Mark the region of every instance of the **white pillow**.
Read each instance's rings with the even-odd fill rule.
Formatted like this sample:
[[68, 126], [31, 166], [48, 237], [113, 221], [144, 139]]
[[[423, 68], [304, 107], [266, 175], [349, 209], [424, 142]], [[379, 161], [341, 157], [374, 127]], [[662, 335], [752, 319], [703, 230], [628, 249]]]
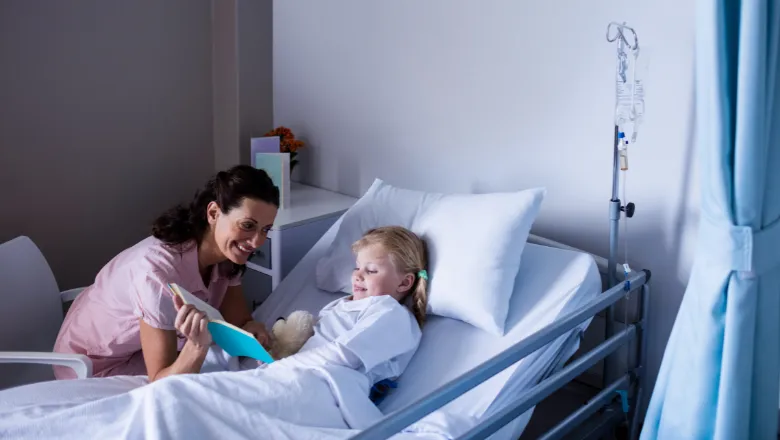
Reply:
[[424, 208], [443, 196], [442, 195], [398, 188], [388, 184], [377, 178], [372, 185], [366, 192], [343, 216], [336, 236], [324, 255], [318, 262], [316, 268], [316, 282], [318, 288], [326, 291], [351, 293], [351, 276], [355, 263], [355, 257], [350, 247], [368, 230], [375, 227], [397, 225], [411, 230], [413, 221]]
[[519, 192], [470, 195], [447, 195], [431, 205], [426, 211], [416, 218], [411, 229], [425, 240], [429, 251], [429, 269], [430, 275], [428, 313], [458, 319], [494, 334], [503, 336], [510, 301], [525, 244], [545, 194], [545, 189], [532, 189]]
[[425, 240], [429, 250], [429, 290], [428, 313], [460, 320], [497, 335], [503, 335], [508, 306], [524, 246], [545, 195], [545, 190], [540, 188], [516, 192], [481, 194], [454, 194], [448, 195], [397, 188], [377, 179], [362, 198], [345, 213], [335, 239], [316, 266], [316, 281], [319, 289], [351, 293], [351, 275], [355, 259], [350, 246], [370, 228], [389, 225], [403, 226], [418, 234]]

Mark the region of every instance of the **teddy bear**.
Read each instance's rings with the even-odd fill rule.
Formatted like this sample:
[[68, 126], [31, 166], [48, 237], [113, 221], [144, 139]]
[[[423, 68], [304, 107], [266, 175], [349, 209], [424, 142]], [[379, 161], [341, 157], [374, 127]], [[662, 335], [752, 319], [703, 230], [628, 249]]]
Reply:
[[313, 327], [315, 321], [313, 315], [307, 311], [293, 311], [287, 318], [279, 318], [272, 327], [271, 331], [273, 339], [269, 353], [275, 360], [279, 360], [297, 353], [314, 333]]

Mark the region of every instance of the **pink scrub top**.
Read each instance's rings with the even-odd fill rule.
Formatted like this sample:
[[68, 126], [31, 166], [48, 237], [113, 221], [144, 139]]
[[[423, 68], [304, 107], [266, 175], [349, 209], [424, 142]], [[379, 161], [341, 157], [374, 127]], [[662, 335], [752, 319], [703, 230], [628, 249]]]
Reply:
[[[240, 285], [240, 276], [229, 278], [226, 274], [230, 267], [229, 261], [213, 268], [208, 286], [204, 283], [198, 268], [197, 247], [194, 242], [170, 247], [152, 236], [121, 252], [98, 273], [94, 283], [79, 294], [66, 315], [54, 348], [55, 352], [84, 354], [93, 360], [93, 376], [100, 377], [120, 375], [147, 375], [146, 368], [141, 350], [139, 319], [156, 328], [175, 331], [174, 324], [177, 313], [167, 283], [177, 283], [214, 307], [219, 308], [229, 286]], [[73, 370], [66, 367], [54, 367], [55, 376], [59, 379], [76, 378]], [[179, 333], [178, 347], [180, 351], [186, 341]]]

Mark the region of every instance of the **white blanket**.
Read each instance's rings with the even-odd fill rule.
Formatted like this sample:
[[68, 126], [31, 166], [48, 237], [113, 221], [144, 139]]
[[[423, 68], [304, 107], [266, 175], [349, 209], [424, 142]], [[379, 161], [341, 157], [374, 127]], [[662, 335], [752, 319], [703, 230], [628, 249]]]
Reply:
[[[44, 383], [0, 392], [0, 439], [54, 438], [61, 439], [106, 438], [172, 439], [178, 438], [346, 439], [375, 422], [383, 416], [368, 398], [368, 382], [363, 375], [342, 366], [303, 367], [294, 363], [277, 362], [269, 367], [246, 371], [174, 376], [145, 386], [142, 379], [116, 378]], [[37, 394], [51, 396], [47, 403], [30, 397]], [[60, 391], [53, 394], [52, 387]]]
[[[376, 422], [384, 416], [368, 398], [370, 384], [367, 377], [354, 369], [332, 362], [332, 355], [323, 357], [329, 350], [313, 350], [264, 366], [238, 371], [258, 364], [250, 359], [241, 364], [218, 349], [211, 349], [201, 374], [174, 376], [149, 384], [145, 376], [127, 376], [46, 382], [0, 391], [0, 439], [53, 439], [115, 438], [128, 439], [246, 438], [283, 439], [347, 439]], [[411, 427], [393, 439], [448, 439], [454, 421], [434, 418]]]
[[[0, 439], [55, 438], [59, 439], [112, 438], [170, 439], [181, 438], [346, 439], [380, 420], [384, 416], [368, 397], [372, 381], [400, 374], [419, 343], [420, 331], [410, 312], [389, 296], [352, 301], [338, 300], [321, 311], [314, 335], [298, 354], [270, 364], [241, 371], [246, 365], [216, 349], [211, 350], [200, 374], [172, 376], [150, 384], [143, 378], [115, 378], [49, 382], [0, 392]], [[422, 432], [429, 438], [442, 438], [436, 433], [447, 429], [450, 421], [443, 420], [418, 425], [410, 429]]]

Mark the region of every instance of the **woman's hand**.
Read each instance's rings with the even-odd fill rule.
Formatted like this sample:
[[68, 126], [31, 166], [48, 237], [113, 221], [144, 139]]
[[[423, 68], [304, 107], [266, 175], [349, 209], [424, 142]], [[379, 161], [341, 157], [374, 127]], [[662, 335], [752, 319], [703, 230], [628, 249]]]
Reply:
[[252, 320], [246, 323], [243, 327], [244, 330], [248, 332], [253, 334], [254, 336], [263, 347], [267, 349], [270, 349], [272, 338], [271, 334], [267, 330], [263, 323]]
[[207, 349], [212, 343], [212, 338], [208, 328], [208, 320], [206, 314], [198, 310], [193, 306], [189, 304], [184, 304], [179, 296], [174, 294], [174, 305], [178, 311], [174, 324], [175, 328], [189, 340], [192, 344], [201, 349]]

